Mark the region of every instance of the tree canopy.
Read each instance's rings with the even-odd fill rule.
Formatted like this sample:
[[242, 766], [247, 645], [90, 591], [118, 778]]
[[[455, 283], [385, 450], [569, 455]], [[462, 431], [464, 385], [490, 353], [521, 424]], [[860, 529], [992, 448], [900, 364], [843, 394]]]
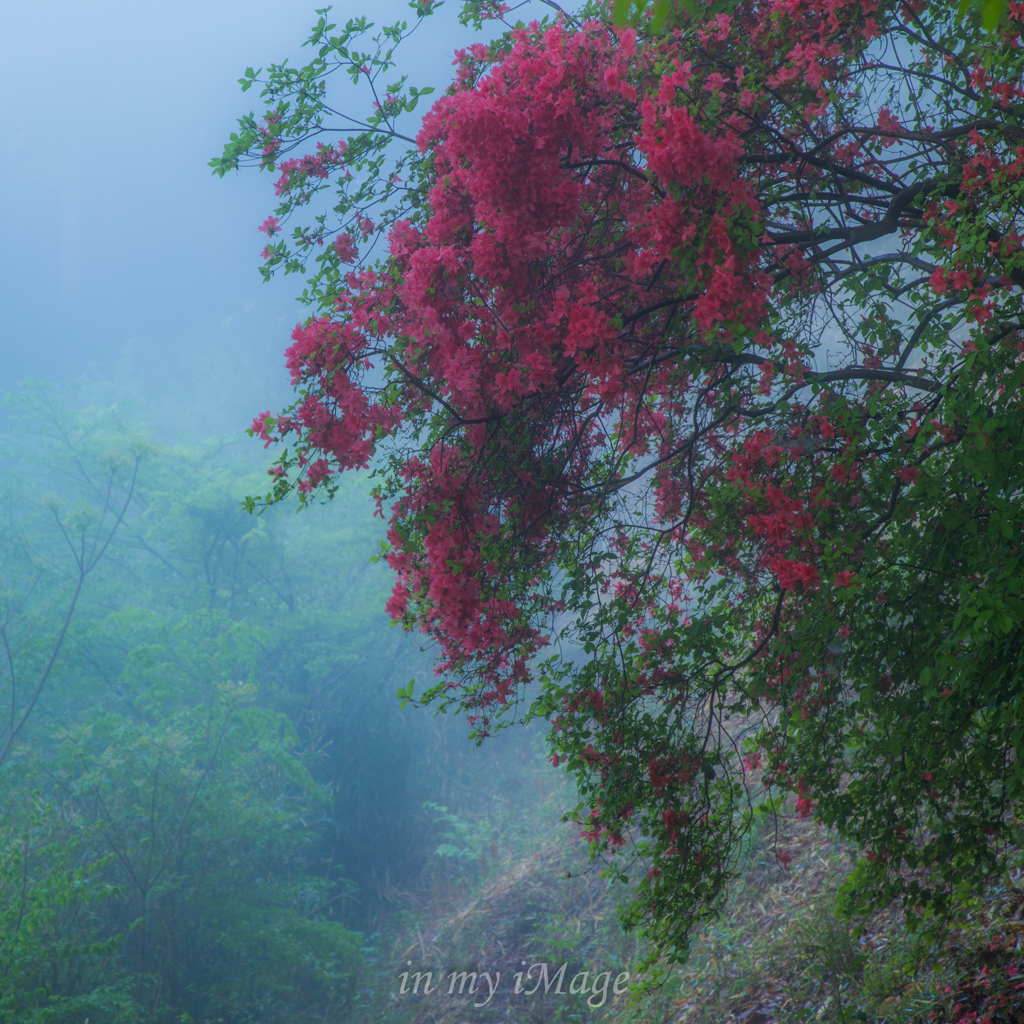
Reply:
[[[368, 24], [354, 20], [338, 35], [322, 10], [308, 67], [248, 71], [242, 86], [263, 85], [264, 115], [245, 118], [215, 168], [221, 174], [247, 161], [276, 172], [280, 206], [266, 222], [265, 272], [310, 270], [310, 319], [296, 328], [286, 357], [299, 398], [284, 414], [258, 416], [252, 430], [267, 442], [288, 441], [264, 501], [331, 493], [340, 472], [374, 465], [378, 510], [390, 520], [383, 552], [396, 577], [389, 613], [435, 642], [440, 681], [419, 698], [461, 707], [481, 739], [520, 717], [549, 719], [552, 762], [574, 771], [584, 801], [578, 813], [596, 856], [644, 858], [648, 869], [625, 921], [644, 924], [665, 955], [683, 958], [692, 924], [719, 908], [740, 835], [785, 796], [864, 850], [845, 894], [854, 911], [902, 898], [912, 926], [939, 917], [1021, 846], [1023, 433], [1024, 140], [1019, 2], [994, 34], [949, 6], [914, 0], [729, 0], [667, 10], [663, 26], [616, 27], [596, 8], [515, 27], [459, 53], [455, 80], [413, 131], [405, 127], [422, 92], [388, 81], [405, 25], [382, 29], [373, 52], [357, 50]], [[374, 91], [374, 111], [362, 124], [337, 115], [329, 77], [340, 72]], [[467, 18], [502, 17], [506, 6], [474, 4]]]

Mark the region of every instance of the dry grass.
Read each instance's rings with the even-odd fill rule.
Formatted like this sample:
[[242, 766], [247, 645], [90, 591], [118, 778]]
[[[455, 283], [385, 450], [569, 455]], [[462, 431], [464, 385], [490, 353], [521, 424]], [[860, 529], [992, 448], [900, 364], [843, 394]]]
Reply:
[[[586, 845], [580, 842], [573, 827], [561, 827], [532, 854], [521, 859], [505, 858], [493, 880], [469, 894], [440, 889], [414, 928], [406, 928], [393, 940], [387, 958], [388, 1002], [381, 1017], [404, 1024], [483, 1024], [496, 1020], [534, 1024], [620, 1014], [626, 1008], [626, 995], [615, 996], [610, 986], [604, 1007], [593, 1009], [584, 1004], [593, 994], [593, 979], [603, 971], [612, 972], [612, 980], [641, 955], [635, 937], [623, 935], [617, 924], [617, 906], [627, 895], [623, 885], [600, 878], [600, 871], [586, 865]], [[552, 975], [567, 962], [563, 994], [515, 992], [515, 974], [538, 962], [548, 964]], [[448, 995], [451, 972], [469, 971], [501, 978], [491, 1002], [478, 1008], [467, 993]], [[399, 992], [401, 972], [432, 972], [432, 984], [442, 977], [445, 985], [428, 995]], [[585, 995], [565, 993], [573, 978], [586, 970], [589, 987]]]
[[[891, 907], [856, 927], [834, 913], [834, 897], [853, 861], [852, 852], [820, 826], [792, 815], [780, 815], [775, 828], [763, 830], [749, 850], [722, 916], [696, 936], [689, 962], [640, 1003], [611, 995], [601, 1009], [586, 1007], [584, 996], [514, 993], [514, 975], [527, 964], [548, 963], [552, 972], [567, 961], [566, 982], [579, 972], [622, 971], [644, 953], [636, 938], [622, 935], [616, 921], [616, 905], [628, 896], [625, 888], [586, 868], [586, 852], [571, 828], [561, 828], [527, 857], [506, 856], [488, 882], [473, 892], [439, 891], [393, 942], [381, 965], [386, 996], [373, 1015], [396, 1024], [543, 1024], [609, 1017], [645, 1024], [794, 1024], [801, 1021], [890, 1024], [984, 1024], [984, 1016], [970, 1017], [971, 1007], [984, 1008], [990, 990], [977, 984], [978, 972], [986, 966], [997, 975], [1019, 960], [1024, 978], [1024, 896], [1020, 874], [994, 893], [986, 909], [964, 918], [940, 947], [922, 951], [905, 932], [898, 906]], [[492, 1000], [479, 1008], [468, 994], [447, 994], [449, 973], [463, 970], [502, 976]], [[426, 970], [445, 979], [444, 987], [428, 996], [399, 993], [399, 974]], [[989, 1024], [1020, 1024], [1024, 1017], [1024, 984], [1018, 995], [1010, 991]], [[788, 868], [781, 866], [775, 852], [784, 849], [793, 857]]]

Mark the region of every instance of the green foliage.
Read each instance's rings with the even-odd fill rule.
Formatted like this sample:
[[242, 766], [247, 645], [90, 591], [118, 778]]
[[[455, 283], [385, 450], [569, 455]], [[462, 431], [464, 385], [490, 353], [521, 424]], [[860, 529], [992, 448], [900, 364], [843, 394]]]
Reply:
[[[81, 924], [93, 905], [118, 896], [116, 888], [101, 877], [113, 858], [109, 855], [90, 861], [86, 852], [94, 838], [89, 828], [69, 826], [52, 813], [54, 808], [36, 791], [23, 794], [20, 821], [10, 814], [0, 826], [0, 999], [0, 1021], [59, 1020], [63, 1012], [107, 1006], [109, 1020], [127, 1021], [133, 1005], [121, 988], [104, 987], [74, 998], [75, 1007], [63, 996], [57, 1009], [46, 998], [46, 977], [80, 971], [83, 964], [108, 958], [120, 943], [120, 935], [97, 941], [95, 936], [84, 933]], [[45, 1004], [29, 1010], [23, 1002], [27, 996]]]
[[419, 807], [435, 790], [439, 767], [452, 771], [445, 800], [464, 799], [450, 734], [398, 713], [391, 694], [416, 657], [402, 637], [379, 622], [387, 579], [364, 559], [376, 529], [349, 507], [365, 501], [367, 485], [357, 480], [315, 524], [274, 512], [250, 518], [240, 504], [264, 471], [258, 457], [223, 442], [148, 450], [118, 529], [68, 617], [68, 582], [75, 563], [59, 525], [77, 521], [87, 540], [103, 516], [63, 512], [94, 503], [96, 480], [123, 484], [121, 456], [144, 431], [122, 409], [64, 408], [46, 387], [29, 387], [12, 400], [17, 431], [8, 436], [4, 501], [8, 529], [0, 540], [6, 654], [0, 665], [2, 722], [23, 711], [28, 680], [45, 668], [65, 616], [69, 623], [46, 684], [0, 772], [0, 1020], [63, 1021], [212, 1020], [339, 1019], [353, 1003], [364, 971], [358, 929], [373, 930], [384, 899], [380, 886], [417, 882], [428, 857]]
[[[652, 31], [659, 31], [664, 23], [670, 5], [668, 0], [614, 0], [611, 10], [613, 22], [618, 25], [637, 24], [643, 19], [650, 18]], [[1005, 23], [1008, 9], [1008, 0], [959, 0], [957, 12], [958, 18], [978, 19], [986, 33], [993, 33]], [[691, 15], [697, 10], [694, 0], [680, 0], [680, 7]], [[931, 0], [936, 4], [942, 0]]]
[[433, 853], [444, 862], [453, 865], [457, 871], [463, 871], [469, 866], [479, 861], [490, 844], [492, 836], [492, 830], [489, 824], [483, 826], [469, 821], [449, 812], [447, 808], [432, 802], [426, 802], [423, 809], [433, 816], [433, 824], [441, 841]]
[[[299, 1006], [342, 999], [359, 956], [359, 937], [321, 915], [331, 885], [306, 871], [305, 854], [311, 839], [302, 819], [324, 804], [325, 795], [294, 755], [296, 732], [281, 714], [254, 707], [239, 707], [232, 692], [207, 706], [141, 721], [101, 712], [58, 734], [55, 754], [44, 761], [26, 752], [2, 778], [6, 805], [16, 807], [26, 773], [38, 778], [28, 817], [10, 814], [3, 908], [9, 945], [0, 968], [11, 982], [9, 1019], [56, 1004], [68, 1007], [87, 998], [97, 984], [115, 981], [159, 1021], [186, 1010], [199, 1020], [221, 1014], [226, 1021], [291, 1019]], [[59, 823], [60, 834], [41, 844], [35, 834]], [[34, 884], [14, 887], [19, 876]]]

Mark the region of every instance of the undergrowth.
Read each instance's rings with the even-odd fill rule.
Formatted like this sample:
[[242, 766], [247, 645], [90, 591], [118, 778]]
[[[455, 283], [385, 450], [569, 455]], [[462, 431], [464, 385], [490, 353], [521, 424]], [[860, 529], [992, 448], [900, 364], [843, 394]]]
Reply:
[[[599, 992], [604, 971], [614, 980], [644, 956], [639, 938], [621, 933], [615, 907], [625, 899], [625, 888], [586, 864], [586, 847], [568, 827], [530, 831], [519, 821], [514, 843], [488, 847], [486, 827], [478, 834], [442, 809], [434, 809], [449, 830], [448, 847], [439, 854], [465, 865], [484, 863], [471, 883], [444, 887], [433, 877], [431, 894], [408, 895], [388, 934], [376, 937], [380, 955], [356, 1016], [404, 1024], [544, 1024], [605, 1018], [647, 1024], [998, 1024], [1024, 1023], [1024, 872], [1017, 870], [962, 912], [941, 941], [929, 946], [906, 930], [898, 905], [859, 922], [836, 913], [836, 894], [854, 862], [854, 852], [815, 823], [788, 814], [753, 835], [743, 852], [724, 913], [696, 936], [688, 962], [642, 996]], [[537, 968], [516, 993], [516, 974], [546, 963], [550, 987], [527, 994], [541, 971]], [[462, 971], [477, 973], [479, 987], [473, 996], [458, 991]], [[414, 974], [431, 974], [431, 992], [411, 991]], [[483, 978], [501, 976], [492, 997]], [[552, 976], [566, 964], [560, 990]], [[557, 821], [552, 793], [548, 821]], [[572, 979], [585, 991], [568, 992]]]

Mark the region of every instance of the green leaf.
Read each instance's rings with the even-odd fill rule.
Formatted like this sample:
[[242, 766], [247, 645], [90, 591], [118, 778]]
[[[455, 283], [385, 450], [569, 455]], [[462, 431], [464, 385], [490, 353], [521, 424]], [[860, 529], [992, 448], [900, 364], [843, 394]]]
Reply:
[[1006, 17], [1008, 7], [1007, 0], [984, 0], [982, 8], [982, 25], [985, 31], [990, 33], [995, 31]]

